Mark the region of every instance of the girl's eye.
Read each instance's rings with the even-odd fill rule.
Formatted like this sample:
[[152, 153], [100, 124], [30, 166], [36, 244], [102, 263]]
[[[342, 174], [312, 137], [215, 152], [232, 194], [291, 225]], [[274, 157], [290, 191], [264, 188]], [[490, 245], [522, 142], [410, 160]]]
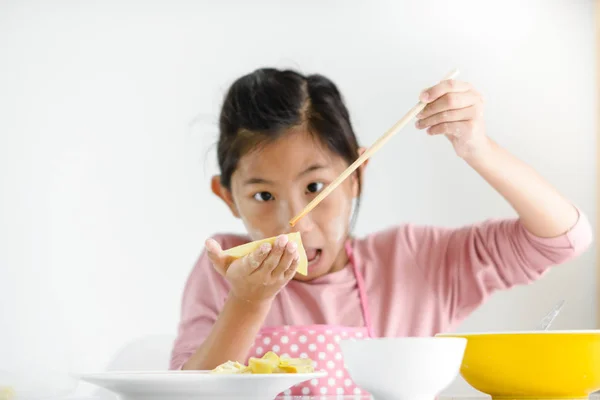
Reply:
[[310, 183], [307, 187], [308, 192], [311, 193], [315, 193], [319, 192], [324, 188], [324, 184], [321, 182], [312, 182], [314, 183]]
[[253, 196], [255, 200], [262, 202], [265, 202], [273, 200], [274, 198], [272, 194], [268, 192], [261, 192], [257, 193]]

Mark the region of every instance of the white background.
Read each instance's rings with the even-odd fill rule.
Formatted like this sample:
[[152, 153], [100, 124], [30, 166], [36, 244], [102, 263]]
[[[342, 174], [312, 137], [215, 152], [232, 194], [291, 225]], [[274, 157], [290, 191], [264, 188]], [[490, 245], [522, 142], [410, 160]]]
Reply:
[[[414, 104], [421, 89], [435, 82], [455, 66], [486, 95], [488, 134], [536, 168], [595, 220], [595, 51], [592, 1], [315, 1], [162, 1], [145, 2], [3, 1], [0, 6], [0, 369], [32, 366], [91, 371], [105, 366], [119, 347], [141, 335], [175, 332], [183, 284], [207, 237], [215, 232], [242, 231], [242, 226], [209, 191], [209, 178], [215, 171], [216, 115], [226, 88], [237, 77], [261, 66], [291, 67], [329, 75], [344, 93], [361, 143], [368, 146]], [[362, 235], [396, 223], [409, 222], [455, 226], [491, 217], [514, 216], [508, 205], [456, 156], [445, 139], [427, 137], [410, 126], [371, 159], [357, 232]], [[555, 270], [535, 285], [498, 294], [467, 321], [460, 330], [530, 329], [559, 298], [568, 301], [554, 327], [565, 329], [595, 328], [596, 284], [593, 248], [579, 259]]]

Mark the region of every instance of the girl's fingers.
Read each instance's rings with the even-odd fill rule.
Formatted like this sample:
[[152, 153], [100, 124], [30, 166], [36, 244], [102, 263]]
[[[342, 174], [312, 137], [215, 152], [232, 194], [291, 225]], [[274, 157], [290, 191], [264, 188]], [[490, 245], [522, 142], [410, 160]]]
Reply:
[[296, 257], [291, 263], [287, 270], [284, 272], [283, 277], [285, 281], [288, 281], [294, 276], [298, 266], [299, 261], [299, 257], [297, 254]]
[[209, 257], [217, 255], [218, 256], [222, 251], [222, 249], [219, 243], [215, 240], [211, 238], [210, 238], [206, 240], [205, 245]]
[[250, 275], [260, 267], [269, 254], [271, 250], [272, 246], [268, 243], [263, 243], [258, 249], [249, 254], [243, 259], [244, 265], [244, 274]]
[[442, 123], [451, 122], [464, 121], [476, 118], [477, 116], [477, 110], [475, 106], [471, 106], [466, 108], [454, 110], [445, 111], [435, 114], [423, 119], [417, 120], [416, 125], [417, 129], [422, 129], [437, 125]]
[[277, 267], [273, 270], [271, 274], [273, 278], [277, 279], [283, 275], [285, 271], [287, 271], [291, 264], [297, 256], [297, 244], [294, 242], [288, 242], [286, 246], [283, 254]]
[[430, 135], [435, 135], [444, 134], [450, 136], [458, 137], [474, 130], [474, 120], [468, 120], [466, 121], [461, 121], [444, 123], [433, 126], [427, 129], [427, 133]]
[[254, 270], [254, 273], [259, 272], [270, 275], [270, 274], [278, 265], [280, 261], [283, 254], [285, 248], [288, 242], [288, 237], [285, 235], [280, 235], [275, 241], [274, 245], [272, 249], [260, 267]]
[[447, 93], [438, 98], [433, 102], [428, 104], [423, 110], [422, 112], [417, 115], [417, 118], [423, 119], [442, 112], [452, 110], [463, 109], [474, 105], [480, 102], [480, 96], [476, 93], [472, 91], [466, 92], [455, 92]]
[[419, 98], [421, 102], [427, 103], [431, 103], [435, 101], [441, 97], [449, 93], [458, 92], [465, 92], [471, 90], [472, 87], [469, 83], [452, 79], [448, 80], [445, 80], [441, 82], [434, 86], [427, 89], [422, 92]]
[[227, 256], [224, 255], [221, 247], [219, 243], [213, 239], [210, 238], [206, 240], [205, 245], [206, 253], [209, 259], [212, 263], [216, 270], [221, 274], [225, 273], [228, 266], [227, 262]]

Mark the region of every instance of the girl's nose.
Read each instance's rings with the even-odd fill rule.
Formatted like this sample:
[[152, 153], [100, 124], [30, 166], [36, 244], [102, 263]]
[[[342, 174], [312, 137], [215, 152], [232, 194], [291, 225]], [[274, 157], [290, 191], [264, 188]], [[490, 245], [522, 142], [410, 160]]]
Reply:
[[[290, 231], [296, 231], [302, 234], [306, 234], [313, 230], [315, 225], [310, 212], [302, 218], [292, 227], [289, 225], [289, 221], [286, 221]], [[294, 217], [300, 213], [304, 208], [306, 204], [302, 202], [299, 201], [291, 203], [289, 211], [290, 219]]]
[[310, 214], [311, 213], [309, 213], [298, 221], [296, 223], [293, 228], [290, 226], [291, 230], [294, 231], [300, 232], [302, 234], [308, 233], [313, 230], [314, 226], [314, 223]]

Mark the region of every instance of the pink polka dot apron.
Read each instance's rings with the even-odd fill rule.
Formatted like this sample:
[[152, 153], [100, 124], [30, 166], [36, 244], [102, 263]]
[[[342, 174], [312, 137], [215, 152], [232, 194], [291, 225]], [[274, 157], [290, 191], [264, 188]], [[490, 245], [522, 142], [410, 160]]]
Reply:
[[262, 357], [267, 351], [272, 351], [282, 356], [287, 356], [295, 358], [308, 358], [312, 360], [316, 371], [325, 371], [327, 376], [299, 384], [281, 394], [289, 396], [346, 395], [368, 395], [354, 384], [345, 368], [339, 343], [341, 339], [356, 338], [369, 338], [373, 337], [370, 315], [366, 295], [364, 280], [357, 266], [351, 246], [347, 242], [346, 250], [356, 278], [365, 327], [350, 327], [330, 325], [288, 326], [263, 328], [259, 333], [250, 352], [251, 357]]

